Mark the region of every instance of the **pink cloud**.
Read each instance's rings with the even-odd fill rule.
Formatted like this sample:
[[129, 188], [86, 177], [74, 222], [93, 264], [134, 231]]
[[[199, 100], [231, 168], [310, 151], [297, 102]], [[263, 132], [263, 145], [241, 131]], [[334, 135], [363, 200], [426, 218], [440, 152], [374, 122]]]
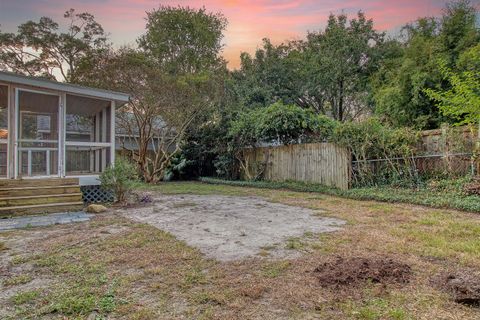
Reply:
[[[108, 32], [116, 45], [132, 44], [144, 32], [146, 12], [156, 8], [161, 4], [187, 6], [198, 8], [204, 6], [210, 11], [223, 13], [229, 21], [224, 40], [225, 46], [224, 55], [229, 61], [229, 66], [233, 68], [238, 67], [240, 51], [252, 52], [261, 44], [261, 40], [266, 37], [271, 38], [274, 43], [278, 43], [288, 39], [304, 37], [307, 30], [318, 30], [325, 26], [329, 14], [344, 12], [351, 15], [360, 10], [364, 11], [369, 18], [373, 18], [377, 29], [382, 30], [388, 30], [412, 21], [421, 16], [438, 15], [446, 0], [343, 0], [222, 0], [166, 0], [162, 1], [146, 0], [103, 0], [99, 1], [71, 0], [66, 1], [56, 0], [48, 0], [40, 1], [30, 0], [29, 8], [31, 12], [27, 19], [37, 19], [40, 14], [60, 18], [65, 10], [72, 7], [79, 11], [87, 11], [93, 13]], [[26, 10], [24, 3], [21, 10]]]

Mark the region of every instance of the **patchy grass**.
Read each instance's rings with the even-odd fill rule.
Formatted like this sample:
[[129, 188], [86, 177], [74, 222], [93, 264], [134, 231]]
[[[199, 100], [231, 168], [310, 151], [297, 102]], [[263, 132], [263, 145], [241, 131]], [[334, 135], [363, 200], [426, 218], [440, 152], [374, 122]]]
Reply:
[[357, 200], [371, 200], [395, 203], [407, 203], [427, 206], [437, 208], [447, 208], [480, 213], [480, 197], [473, 195], [465, 195], [460, 190], [452, 189], [447, 192], [441, 189], [435, 190], [426, 188], [414, 189], [386, 187], [356, 188], [348, 190], [341, 190], [316, 184], [297, 182], [279, 182], [257, 181], [232, 181], [203, 177], [199, 179], [203, 182], [218, 185], [227, 185], [249, 187], [272, 189], [286, 189], [301, 192], [316, 192], [329, 195], [344, 197]]
[[3, 285], [6, 286], [14, 286], [28, 283], [28, 282], [32, 281], [33, 277], [31, 275], [25, 274], [21, 274], [6, 279], [6, 280], [3, 281]]
[[[183, 182], [141, 187], [165, 194], [211, 194], [264, 197], [270, 201], [311, 208], [324, 215], [345, 219], [349, 222], [340, 232], [318, 235], [309, 233], [274, 246], [262, 248], [268, 257], [268, 251], [287, 246], [303, 253], [299, 258], [289, 260], [273, 259], [262, 257], [230, 262], [219, 262], [206, 259], [195, 249], [176, 239], [171, 235], [147, 225], [135, 223], [114, 215], [99, 216], [87, 223], [46, 227], [39, 233], [37, 229], [13, 231], [4, 243], [11, 249], [0, 253], [0, 262], [7, 254], [15, 257], [3, 266], [11, 278], [28, 276], [37, 280], [48, 279], [45, 287], [19, 290], [5, 300], [0, 300], [0, 310], [8, 310], [7, 318], [55, 318], [82, 319], [94, 315], [98, 318], [149, 319], [435, 319], [479, 319], [479, 310], [458, 304], [430, 284], [432, 277], [446, 270], [467, 267], [480, 272], [480, 251], [478, 239], [480, 232], [480, 217], [475, 214], [407, 205], [354, 200], [313, 193]], [[350, 257], [390, 256], [412, 267], [412, 277], [409, 283], [380, 285], [369, 283], [342, 293], [320, 286], [314, 270], [324, 262], [337, 256]], [[16, 241], [27, 238], [25, 246], [19, 246]]]
[[40, 292], [37, 290], [32, 290], [30, 291], [26, 291], [20, 292], [14, 295], [11, 300], [13, 304], [18, 305], [22, 305], [28, 303], [30, 303], [36, 299], [40, 296]]
[[305, 246], [304, 241], [303, 243], [302, 239], [295, 237], [291, 237], [287, 239], [285, 246], [286, 249], [293, 250], [300, 250], [304, 248]]
[[[73, 227], [68, 231], [69, 227], [65, 226], [63, 231], [40, 243], [30, 255], [17, 258], [11, 262], [11, 266], [33, 265], [32, 273], [56, 280], [52, 285], [45, 289], [42, 295], [21, 292], [14, 296], [12, 301], [16, 304], [23, 304], [26, 299], [33, 307], [18, 309], [15, 317], [26, 318], [30, 317], [37, 318], [55, 314], [67, 317], [80, 317], [87, 316], [95, 312], [101, 317], [134, 313], [140, 318], [153, 312], [143, 308], [139, 301], [142, 296], [131, 296], [135, 292], [140, 293], [152, 290], [166, 294], [172, 291], [186, 288], [202, 281], [201, 269], [208, 263], [202, 259], [197, 251], [178, 241], [170, 235], [148, 226], [130, 223], [120, 219], [104, 218], [109, 222], [107, 226], [118, 225], [128, 226], [127, 231], [110, 235], [105, 223], [85, 225], [86, 230], [77, 230]], [[10, 278], [5, 285], [17, 285], [27, 279], [31, 279], [32, 275], [23, 275]], [[152, 318], [158, 318], [162, 313], [156, 310]], [[135, 288], [144, 281], [146, 287]], [[149, 281], [156, 277], [158, 281]]]
[[291, 266], [291, 262], [289, 261], [275, 261], [273, 262], [268, 264], [263, 267], [262, 271], [262, 275], [269, 278], [274, 278], [278, 277]]

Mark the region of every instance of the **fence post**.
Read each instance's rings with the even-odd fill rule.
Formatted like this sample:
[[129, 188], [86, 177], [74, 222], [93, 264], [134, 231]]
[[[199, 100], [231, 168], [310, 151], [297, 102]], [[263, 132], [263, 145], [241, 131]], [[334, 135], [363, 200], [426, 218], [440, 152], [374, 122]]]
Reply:
[[442, 148], [443, 157], [445, 168], [448, 174], [450, 174], [450, 168], [448, 156], [448, 145], [447, 138], [448, 140], [447, 133], [447, 129], [445, 124], [441, 126], [441, 133], [443, 145]]

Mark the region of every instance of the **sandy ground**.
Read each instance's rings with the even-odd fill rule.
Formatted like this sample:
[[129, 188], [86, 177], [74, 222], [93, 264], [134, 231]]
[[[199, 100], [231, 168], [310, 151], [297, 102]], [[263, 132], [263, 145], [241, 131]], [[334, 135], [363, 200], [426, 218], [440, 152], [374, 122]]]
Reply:
[[125, 216], [139, 222], [146, 223], [171, 233], [191, 246], [197, 247], [208, 257], [223, 261], [237, 260], [257, 255], [267, 250], [270, 256], [281, 257], [286, 257], [298, 254], [297, 250], [287, 250], [287, 241], [293, 237], [301, 237], [308, 233], [316, 234], [337, 231], [345, 222], [341, 220], [322, 216], [321, 211], [269, 202], [260, 198], [252, 197], [181, 195], [156, 197], [153, 207], [126, 209], [119, 211]]

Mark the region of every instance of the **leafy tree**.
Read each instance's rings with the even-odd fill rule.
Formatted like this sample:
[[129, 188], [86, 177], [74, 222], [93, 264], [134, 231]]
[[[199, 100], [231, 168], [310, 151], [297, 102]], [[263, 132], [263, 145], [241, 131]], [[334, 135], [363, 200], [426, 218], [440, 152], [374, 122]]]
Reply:
[[[174, 76], [170, 74], [162, 73], [155, 61], [143, 52], [134, 49], [124, 48], [113, 54], [104, 65], [95, 72], [89, 73], [90, 78], [95, 78], [104, 87], [130, 93], [130, 103], [117, 113], [117, 124], [135, 142], [136, 148], [129, 150], [132, 158], [138, 167], [144, 181], [151, 183], [157, 183], [163, 179], [171, 162], [181, 151], [186, 132], [193, 127], [201, 124], [203, 120], [203, 114], [209, 112], [215, 104], [217, 97], [221, 95], [222, 83], [221, 75], [210, 76], [185, 74], [181, 76]], [[91, 84], [92, 80], [84, 79]]]
[[258, 136], [264, 141], [270, 141], [285, 144], [308, 142], [313, 140], [318, 141], [326, 140], [331, 137], [335, 126], [335, 122], [325, 116], [316, 114], [314, 110], [301, 108], [295, 105], [285, 105], [281, 103], [275, 103], [265, 109], [261, 109], [256, 121], [259, 129]]
[[130, 102], [123, 112], [119, 112], [119, 124], [135, 142], [138, 147], [133, 150], [129, 150], [145, 182], [156, 183], [164, 179], [172, 165], [180, 155], [186, 138], [186, 134], [203, 125], [222, 96], [226, 71], [224, 62], [220, 55], [222, 47], [220, 43], [225, 24], [220, 14], [213, 15], [201, 9], [161, 7], [149, 13], [146, 34], [139, 39], [140, 49], [124, 48], [116, 52], [112, 52], [100, 58], [97, 67], [83, 72], [81, 78], [84, 83], [96, 83], [102, 87], [120, 90], [130, 94]]
[[245, 53], [241, 55], [241, 69], [233, 73], [233, 78], [236, 84], [235, 91], [239, 98], [240, 103], [252, 108], [259, 107], [266, 107], [278, 101], [316, 110], [317, 113], [328, 115], [340, 121], [357, 117], [366, 110], [369, 105], [368, 92], [368, 78], [377, 68], [381, 53], [380, 48], [384, 41], [384, 35], [373, 30], [373, 20], [367, 20], [364, 14], [360, 12], [355, 19], [348, 20], [346, 15], [330, 16], [326, 30], [308, 33], [306, 41], [291, 41], [275, 46], [268, 39], [264, 39], [262, 48], [258, 49], [253, 57]]
[[215, 70], [224, 66], [225, 62], [219, 54], [223, 48], [222, 40], [227, 21], [221, 13], [208, 13], [205, 8], [197, 9], [182, 7], [160, 6], [160, 8], [147, 13], [147, 31], [138, 41], [140, 47], [150, 56], [155, 59], [160, 68], [171, 74], [194, 74], [203, 72], [207, 70]]
[[241, 65], [240, 70], [233, 71], [232, 76], [233, 81], [232, 86], [233, 93], [240, 104], [249, 108], [266, 107], [278, 101], [282, 101], [288, 104], [295, 104], [305, 107], [310, 106], [303, 99], [303, 85], [305, 81], [302, 77], [300, 72], [303, 64], [302, 57], [302, 52], [297, 42], [289, 42], [276, 46], [271, 43], [269, 39], [263, 39], [263, 46], [257, 49], [253, 57], [247, 53], [241, 53]]
[[465, 71], [480, 72], [480, 43], [475, 46], [467, 50], [460, 55], [457, 64], [457, 70], [461, 72]]
[[479, 11], [468, 1], [461, 0], [448, 3], [440, 19], [430, 18], [422, 18], [404, 27], [403, 32], [405, 38], [399, 54], [387, 58], [382, 62], [382, 66], [372, 79], [373, 97], [375, 104], [375, 113], [385, 121], [397, 127], [406, 126], [411, 126], [422, 129], [438, 128], [442, 122], [454, 122], [450, 114], [440, 112], [435, 102], [426, 93], [429, 89], [436, 90], [449, 90], [451, 86], [450, 82], [446, 81], [438, 68], [438, 60], [445, 61], [447, 67], [455, 70], [463, 67], [459, 57], [464, 52], [479, 43], [480, 33], [474, 19]]
[[252, 147], [261, 142], [287, 144], [307, 142], [314, 140], [317, 141], [322, 141], [330, 138], [335, 127], [335, 121], [324, 116], [316, 114], [314, 110], [301, 108], [295, 105], [288, 105], [278, 102], [266, 108], [260, 108], [242, 113], [236, 120], [232, 121], [229, 131], [229, 135], [235, 139], [236, 145], [243, 147]]
[[[439, 65], [442, 75], [450, 84], [451, 88], [447, 90], [443, 90], [426, 89], [425, 92], [430, 98], [437, 102], [440, 110], [445, 115], [453, 117], [459, 124], [474, 124], [479, 123], [480, 119], [480, 69], [464, 71], [460, 73], [456, 73], [447, 67], [445, 61]], [[472, 50], [477, 51], [480, 45]]]
[[76, 82], [76, 73], [79, 66], [110, 48], [107, 37], [101, 25], [96, 21], [91, 13], [76, 13], [73, 8], [64, 13], [64, 18], [68, 20], [66, 31], [62, 32], [58, 23], [47, 17], [43, 17], [37, 22], [29, 21], [20, 25], [17, 33], [0, 33], [0, 70], [6, 70], [32, 76], [42, 76], [54, 79], [56, 75], [60, 75], [62, 81]]
[[443, 15], [441, 19], [441, 28], [439, 36], [441, 51], [445, 54], [444, 59], [446, 59], [447, 66], [454, 67], [458, 58], [463, 52], [476, 45], [480, 40], [480, 34], [477, 27], [476, 22], [478, 11], [470, 0], [460, 0], [454, 2], [448, 3], [444, 9]]
[[372, 20], [367, 19], [363, 13], [359, 12], [356, 18], [348, 20], [346, 15], [330, 15], [326, 29], [322, 31], [309, 33], [305, 45], [307, 63], [305, 64], [306, 86], [305, 91], [314, 102], [313, 106], [321, 113], [330, 114], [335, 119], [341, 121], [354, 118], [363, 113], [368, 105], [368, 79], [377, 69], [380, 56], [379, 48], [384, 41], [384, 34], [374, 30]]
[[440, 120], [440, 116], [431, 103], [429, 98], [423, 93], [423, 88], [433, 86], [441, 81], [434, 62], [435, 56], [432, 54], [436, 51], [438, 26], [435, 19], [421, 19], [411, 25], [407, 25], [404, 29], [408, 42], [394, 55], [383, 61], [382, 66], [371, 80], [373, 91], [373, 99], [375, 103], [375, 113], [391, 124], [398, 127], [405, 126], [413, 126], [419, 128], [436, 127]]

